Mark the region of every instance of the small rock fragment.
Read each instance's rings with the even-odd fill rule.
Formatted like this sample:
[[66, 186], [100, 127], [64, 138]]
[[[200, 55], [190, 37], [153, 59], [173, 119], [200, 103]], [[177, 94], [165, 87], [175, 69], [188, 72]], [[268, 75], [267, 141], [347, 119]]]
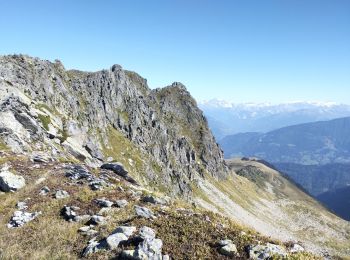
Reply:
[[151, 240], [155, 238], [155, 231], [153, 229], [146, 226], [142, 226], [144, 227], [141, 227], [139, 231], [139, 235], [143, 240], [147, 239]]
[[101, 207], [112, 207], [113, 203], [113, 202], [108, 200], [104, 198], [100, 199], [96, 199], [96, 203]]
[[142, 200], [145, 202], [151, 203], [154, 204], [165, 205], [167, 204], [167, 200], [163, 198], [156, 197], [152, 195], [147, 195], [149, 196], [144, 196]]
[[305, 251], [305, 249], [301, 246], [298, 244], [293, 244], [293, 245], [290, 250], [291, 253], [296, 253]]
[[75, 221], [75, 219], [77, 215], [77, 214], [73, 209], [73, 207], [65, 206], [61, 209], [61, 215], [66, 219], [64, 220], [71, 221]]
[[28, 208], [27, 204], [25, 203], [27, 202], [18, 202], [16, 205], [19, 210], [24, 210]]
[[98, 215], [93, 215], [88, 222], [88, 224], [93, 225], [102, 225], [106, 224], [106, 218], [102, 216]]
[[155, 217], [152, 211], [149, 209], [145, 207], [141, 207], [136, 205], [134, 208], [135, 208], [136, 215], [142, 217], [149, 219], [150, 218], [155, 218]]
[[54, 196], [56, 199], [64, 199], [69, 197], [70, 196], [67, 191], [63, 190], [60, 190], [56, 191], [56, 192]]
[[46, 154], [42, 153], [36, 153], [32, 155], [31, 159], [33, 162], [42, 163], [49, 163], [47, 162], [52, 161], [52, 158]]
[[45, 196], [50, 192], [50, 188], [46, 186], [45, 186], [41, 188], [39, 194], [43, 196]]
[[128, 202], [125, 200], [116, 200], [115, 203], [117, 207], [122, 208], [128, 205]]
[[235, 244], [231, 243], [232, 244], [228, 244], [220, 248], [219, 251], [222, 255], [233, 257], [233, 256], [237, 255], [238, 252]]

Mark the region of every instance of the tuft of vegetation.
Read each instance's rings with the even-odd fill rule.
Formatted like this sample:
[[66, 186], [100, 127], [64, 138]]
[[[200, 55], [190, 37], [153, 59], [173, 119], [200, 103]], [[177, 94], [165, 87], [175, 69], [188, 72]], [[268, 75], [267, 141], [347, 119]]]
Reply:
[[0, 141], [0, 151], [8, 151], [9, 149], [9, 148], [1, 139]]
[[44, 128], [44, 129], [48, 131], [49, 129], [49, 124], [51, 123], [51, 119], [49, 115], [47, 115], [39, 114], [38, 117], [42, 124]]

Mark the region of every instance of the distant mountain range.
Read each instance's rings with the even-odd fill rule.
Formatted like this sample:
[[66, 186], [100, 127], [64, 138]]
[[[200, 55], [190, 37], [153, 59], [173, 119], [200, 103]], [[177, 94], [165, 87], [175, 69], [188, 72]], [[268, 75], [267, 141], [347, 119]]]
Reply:
[[350, 116], [350, 105], [341, 104], [329, 102], [299, 102], [279, 104], [276, 105], [267, 103], [258, 104], [254, 103], [236, 104], [216, 99], [212, 99], [214, 100], [198, 102], [199, 107], [201, 108], [208, 119], [209, 125], [217, 140], [219, 140], [228, 135], [245, 132], [266, 132], [287, 126], [324, 120], [328, 120]]
[[302, 124], [286, 127], [266, 133], [246, 133], [227, 136], [221, 140], [219, 142], [224, 151], [226, 159], [237, 156], [253, 156], [261, 158], [271, 163], [282, 162], [311, 165], [321, 165], [331, 163], [350, 163], [350, 117], [338, 119]]

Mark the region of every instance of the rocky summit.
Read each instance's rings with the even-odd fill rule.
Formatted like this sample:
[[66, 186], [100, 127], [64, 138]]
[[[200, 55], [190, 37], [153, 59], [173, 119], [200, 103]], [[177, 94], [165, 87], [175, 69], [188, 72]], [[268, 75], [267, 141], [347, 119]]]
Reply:
[[253, 159], [225, 161], [221, 150], [208, 127], [206, 118], [182, 83], [174, 83], [161, 89], [149, 89], [146, 80], [134, 72], [124, 70], [118, 65], [113, 65], [110, 69], [94, 72], [66, 70], [60, 61], [51, 62], [23, 55], [0, 56], [0, 259], [168, 259], [269, 259], [273, 258], [314, 259], [349, 255], [350, 228], [349, 223], [338, 218], [328, 211], [281, 174], [267, 165]]
[[140, 183], [154, 184], [158, 187], [162, 186], [173, 194], [189, 195], [191, 191], [191, 183], [197, 178], [201, 178], [207, 172], [213, 176], [222, 178], [228, 173], [223, 161], [223, 155], [208, 127], [207, 121], [186, 89], [181, 83], [174, 83], [166, 88], [151, 90], [147, 85], [147, 81], [134, 72], [124, 70], [118, 65], [113, 65], [110, 69], [92, 73], [71, 70], [67, 71], [60, 61], [51, 62], [20, 55], [21, 56], [1, 56], [0, 61], [0, 130], [2, 142], [13, 151], [32, 155], [38, 160], [37, 152], [43, 152], [55, 159], [72, 158], [90, 165], [99, 165], [105, 161], [120, 161], [137, 176]]

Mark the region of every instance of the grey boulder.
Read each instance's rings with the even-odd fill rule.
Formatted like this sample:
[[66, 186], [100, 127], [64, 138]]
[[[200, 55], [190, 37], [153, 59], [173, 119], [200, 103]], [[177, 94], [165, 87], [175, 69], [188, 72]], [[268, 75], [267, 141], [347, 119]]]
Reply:
[[21, 176], [16, 175], [7, 170], [4, 170], [0, 172], [0, 190], [5, 192], [16, 191], [24, 187], [25, 185], [25, 179]]

